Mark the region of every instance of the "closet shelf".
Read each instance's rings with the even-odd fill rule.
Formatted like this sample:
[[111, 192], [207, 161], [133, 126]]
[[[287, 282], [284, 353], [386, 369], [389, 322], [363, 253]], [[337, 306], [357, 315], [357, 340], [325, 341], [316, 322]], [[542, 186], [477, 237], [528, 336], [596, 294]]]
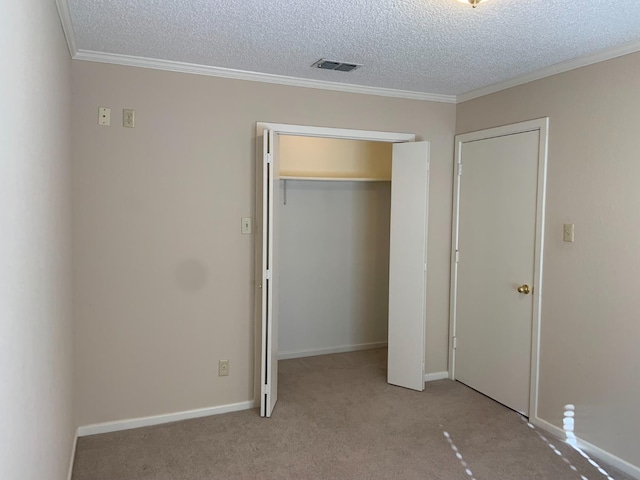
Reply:
[[286, 175], [281, 175], [279, 180], [290, 180], [313, 181], [342, 181], [365, 182], [389, 182], [392, 180], [383, 178], [359, 177], [334, 177], [308, 176]]

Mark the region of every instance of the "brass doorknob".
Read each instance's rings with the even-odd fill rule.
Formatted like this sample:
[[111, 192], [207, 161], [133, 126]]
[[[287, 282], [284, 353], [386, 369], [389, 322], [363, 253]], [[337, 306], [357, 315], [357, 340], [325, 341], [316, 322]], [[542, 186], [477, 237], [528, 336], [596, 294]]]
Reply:
[[527, 285], [525, 284], [517, 288], [517, 290], [519, 293], [528, 294], [531, 292], [530, 287]]

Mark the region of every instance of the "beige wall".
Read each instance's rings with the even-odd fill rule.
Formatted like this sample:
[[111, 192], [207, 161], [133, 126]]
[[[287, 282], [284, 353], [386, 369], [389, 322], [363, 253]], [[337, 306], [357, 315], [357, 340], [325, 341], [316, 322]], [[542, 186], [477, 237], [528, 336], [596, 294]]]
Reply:
[[[640, 270], [640, 223], [637, 216], [640, 211], [640, 152], [638, 141], [640, 118], [640, 54], [634, 54], [537, 81], [458, 105], [456, 132], [461, 133], [546, 116], [550, 118], [548, 179], [543, 287], [539, 417], [562, 427], [563, 406], [568, 403], [576, 404], [576, 432], [578, 436], [636, 465], [640, 465], [639, 432], [640, 383], [638, 373], [640, 362], [640, 296], [637, 292], [637, 275]], [[562, 242], [562, 223], [575, 223], [576, 241], [572, 244]]]
[[342, 177], [353, 178], [391, 179], [392, 143], [325, 138], [319, 138], [284, 135], [279, 138], [280, 159], [280, 174], [286, 176]]
[[45, 0], [22, 0], [0, 4], [0, 169], [0, 479], [43, 479], [62, 480], [67, 478], [75, 428], [72, 397], [73, 366], [71, 305], [70, 146], [69, 134], [70, 86], [70, 60], [54, 1]]
[[[446, 371], [453, 138], [455, 117], [455, 105], [323, 91], [84, 62], [73, 62], [73, 183], [74, 255], [77, 293], [75, 302], [79, 423], [88, 424], [246, 401], [254, 398], [253, 236], [240, 235], [240, 217], [254, 215], [255, 125], [256, 121], [414, 133], [432, 143], [428, 290], [427, 371]], [[97, 126], [97, 106], [112, 107], [112, 127]], [[121, 128], [121, 108], [136, 109], [136, 129]], [[217, 377], [218, 359], [230, 359], [230, 377]]]

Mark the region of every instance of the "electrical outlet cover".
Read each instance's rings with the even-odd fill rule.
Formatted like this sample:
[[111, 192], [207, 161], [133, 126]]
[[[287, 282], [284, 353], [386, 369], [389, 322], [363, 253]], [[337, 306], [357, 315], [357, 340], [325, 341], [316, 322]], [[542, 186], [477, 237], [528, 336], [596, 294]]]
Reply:
[[219, 369], [218, 376], [228, 376], [229, 374], [229, 360], [220, 360], [219, 363]]
[[135, 110], [131, 109], [123, 109], [123, 127], [132, 128], [136, 127], [135, 126]]

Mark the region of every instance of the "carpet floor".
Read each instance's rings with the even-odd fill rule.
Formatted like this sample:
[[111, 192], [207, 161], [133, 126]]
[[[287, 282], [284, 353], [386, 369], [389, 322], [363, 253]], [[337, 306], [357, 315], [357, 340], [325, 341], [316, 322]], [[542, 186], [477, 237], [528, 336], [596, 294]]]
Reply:
[[[266, 479], [327, 480], [331, 479], [402, 480], [505, 479], [595, 480], [607, 478], [574, 449], [543, 431], [531, 428], [519, 415], [462, 384], [447, 380], [428, 383], [424, 393], [391, 386], [386, 383], [386, 349], [280, 361], [279, 399], [272, 418], [262, 420], [257, 409], [81, 438], [78, 442], [72, 480], [239, 480]], [[613, 479], [627, 480], [631, 478], [606, 465], [601, 465]]]

